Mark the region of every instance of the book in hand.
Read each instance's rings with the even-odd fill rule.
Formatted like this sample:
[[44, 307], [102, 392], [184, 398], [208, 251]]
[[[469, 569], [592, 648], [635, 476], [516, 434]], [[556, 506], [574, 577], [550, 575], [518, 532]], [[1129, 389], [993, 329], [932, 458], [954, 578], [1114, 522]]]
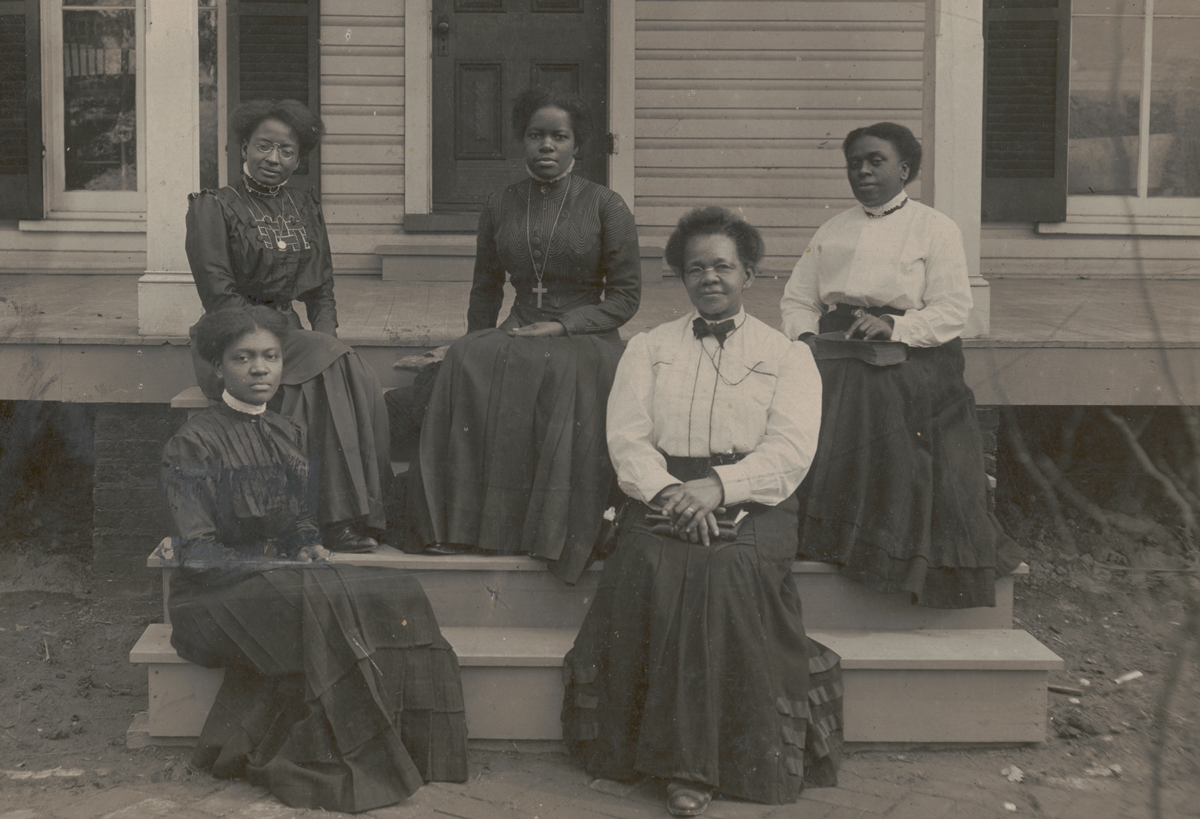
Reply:
[[907, 344], [897, 341], [877, 339], [846, 339], [843, 331], [814, 335], [812, 348], [815, 359], [820, 360], [855, 358], [875, 366], [888, 366], [902, 363], [908, 359], [909, 349]]
[[[737, 539], [739, 525], [748, 514], [745, 508], [734, 507], [714, 514], [718, 524], [719, 533], [716, 537], [715, 541], [733, 541]], [[670, 516], [652, 510], [645, 515], [645, 521], [652, 533], [674, 536], [678, 535], [671, 523]]]

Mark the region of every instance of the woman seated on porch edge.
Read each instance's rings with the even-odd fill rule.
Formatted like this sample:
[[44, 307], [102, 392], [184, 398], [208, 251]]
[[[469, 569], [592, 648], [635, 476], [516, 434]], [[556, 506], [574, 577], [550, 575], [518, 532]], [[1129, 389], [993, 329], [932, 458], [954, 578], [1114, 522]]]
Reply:
[[169, 606], [172, 645], [182, 658], [207, 668], [225, 668], [225, 677], [192, 756], [192, 764], [222, 778], [246, 775], [290, 806], [355, 813], [399, 802], [429, 780], [465, 782], [467, 771], [465, 718], [456, 656], [442, 634], [418, 580], [400, 571], [332, 565], [320, 541], [315, 512], [315, 488], [300, 426], [267, 408], [280, 383], [287, 317], [271, 308], [256, 306], [206, 313], [194, 329], [195, 346], [223, 382], [222, 400], [189, 420], [167, 444], [162, 455], [162, 485], [175, 525], [179, 569], [172, 579]]
[[629, 498], [620, 515], [616, 550], [607, 557], [598, 590], [564, 666], [563, 735], [572, 753], [590, 774], [623, 780], [650, 776], [667, 782], [667, 807], [673, 815], [694, 816], [704, 811], [715, 792], [768, 804], [791, 803], [805, 786], [836, 785], [842, 730], [840, 657], [806, 636], [798, 593], [791, 572], [797, 541], [797, 506], [793, 493], [810, 464], [820, 425], [821, 384], [810, 351], [745, 313], [741, 300], [765, 251], [757, 229], [715, 206], [685, 214], [666, 246], [666, 260], [682, 279], [695, 311], [631, 340], [618, 368], [608, 405], [608, 444], [620, 485]]
[[[782, 308], [785, 335], [814, 343], [825, 394], [820, 439], [811, 470], [800, 488], [800, 558], [836, 563], [846, 575], [880, 592], [909, 594], [914, 603], [939, 608], [994, 606], [996, 577], [1012, 572], [1024, 557], [1021, 549], [1002, 529], [988, 507], [982, 443], [972, 390], [965, 384], [961, 336], [973, 303], [959, 227], [948, 217], [908, 197], [904, 188], [919, 174], [922, 148], [908, 127], [885, 122], [851, 131], [842, 145], [850, 187], [861, 204], [834, 217], [817, 230], [786, 285]], [[855, 358], [825, 358], [816, 333], [836, 333], [838, 338], [889, 339], [907, 344], [907, 361], [879, 367]]]
[[[641, 294], [640, 257], [635, 220], [619, 194], [572, 173], [577, 152], [590, 148], [591, 118], [582, 99], [544, 90], [531, 90], [517, 97], [511, 114], [515, 137], [523, 143], [528, 178], [492, 195], [480, 214], [474, 275], [468, 311], [468, 334], [450, 347], [433, 387], [420, 435], [419, 454], [408, 477], [405, 526], [409, 531], [406, 549], [446, 554], [474, 551], [493, 554], [527, 553], [551, 562], [550, 571], [574, 584], [592, 557], [616, 483], [606, 449], [604, 408], [623, 344], [617, 330], [637, 312]], [[517, 295], [510, 315], [496, 328], [507, 271]]]

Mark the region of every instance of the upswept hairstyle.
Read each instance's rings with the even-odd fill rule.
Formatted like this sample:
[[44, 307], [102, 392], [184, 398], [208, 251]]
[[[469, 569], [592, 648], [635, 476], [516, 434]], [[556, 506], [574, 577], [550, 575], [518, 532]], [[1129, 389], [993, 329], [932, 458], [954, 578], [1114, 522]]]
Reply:
[[590, 140], [593, 125], [591, 113], [586, 102], [578, 95], [561, 93], [548, 89], [532, 88], [515, 97], [512, 107], [512, 126], [514, 136], [519, 143], [524, 139], [524, 134], [533, 115], [542, 108], [555, 107], [565, 111], [569, 116], [577, 147], [581, 148]]
[[289, 327], [288, 319], [283, 313], [261, 305], [253, 305], [244, 307], [234, 307], [206, 313], [201, 317], [194, 330], [195, 343], [202, 358], [215, 366], [221, 363], [226, 350], [244, 336], [260, 329], [268, 331], [280, 339]]
[[682, 277], [686, 247], [690, 240], [698, 236], [723, 235], [734, 241], [741, 262], [747, 269], [757, 271], [757, 267], [765, 253], [765, 246], [759, 231], [740, 217], [721, 207], [710, 206], [692, 210], [680, 218], [666, 245], [665, 256], [667, 263], [678, 276]]
[[231, 127], [240, 146], [245, 144], [258, 126], [266, 120], [272, 119], [283, 123], [293, 130], [299, 142], [299, 152], [301, 156], [308, 154], [316, 147], [325, 133], [325, 126], [321, 118], [309, 110], [307, 106], [295, 100], [253, 100], [244, 102], [235, 107], [230, 114]]
[[905, 182], [911, 182], [916, 179], [921, 165], [922, 151], [920, 143], [909, 128], [899, 124], [890, 122], [882, 122], [855, 129], [848, 134], [842, 145], [843, 155], [847, 155], [853, 143], [862, 136], [870, 136], [885, 140], [891, 143], [896, 150], [900, 160], [909, 166], [909, 174]]

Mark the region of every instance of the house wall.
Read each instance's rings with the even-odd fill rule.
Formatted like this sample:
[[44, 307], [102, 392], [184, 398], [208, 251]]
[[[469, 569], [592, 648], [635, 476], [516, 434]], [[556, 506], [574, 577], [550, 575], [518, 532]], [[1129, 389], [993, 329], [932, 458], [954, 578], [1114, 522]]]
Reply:
[[[780, 0], [639, 0], [636, 5], [636, 215], [645, 243], [663, 242], [684, 210], [704, 203], [734, 208], [763, 231], [767, 246], [765, 272], [789, 273], [816, 227], [853, 202], [845, 177], [841, 141], [851, 129], [878, 120], [893, 120], [922, 133], [925, 26], [925, 3], [906, 0], [803, 2]], [[910, 194], [920, 197], [920, 182], [910, 187]]]
[[1123, 278], [1146, 276], [1157, 278], [1200, 277], [1200, 237], [1186, 237], [1038, 234], [1033, 224], [984, 224], [981, 237], [981, 272], [986, 277], [1023, 277], [1052, 278], [1056, 277]]
[[323, 0], [321, 19], [321, 113], [328, 130], [322, 146], [322, 203], [329, 230], [335, 270], [341, 273], [378, 273], [382, 267], [374, 248], [393, 241], [402, 231], [404, 166], [404, 3], [399, 0]]

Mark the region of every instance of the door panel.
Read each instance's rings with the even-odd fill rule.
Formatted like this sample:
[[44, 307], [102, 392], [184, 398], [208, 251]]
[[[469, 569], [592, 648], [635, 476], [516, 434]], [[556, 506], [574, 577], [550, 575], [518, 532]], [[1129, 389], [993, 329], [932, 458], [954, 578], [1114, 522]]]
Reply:
[[[477, 211], [487, 195], [525, 177], [522, 147], [511, 131], [511, 102], [529, 86], [581, 94], [592, 109], [598, 137], [607, 121], [607, 0], [433, 0], [433, 202], [435, 212]], [[598, 138], [581, 150], [574, 172], [602, 184], [607, 182], [607, 161]]]

